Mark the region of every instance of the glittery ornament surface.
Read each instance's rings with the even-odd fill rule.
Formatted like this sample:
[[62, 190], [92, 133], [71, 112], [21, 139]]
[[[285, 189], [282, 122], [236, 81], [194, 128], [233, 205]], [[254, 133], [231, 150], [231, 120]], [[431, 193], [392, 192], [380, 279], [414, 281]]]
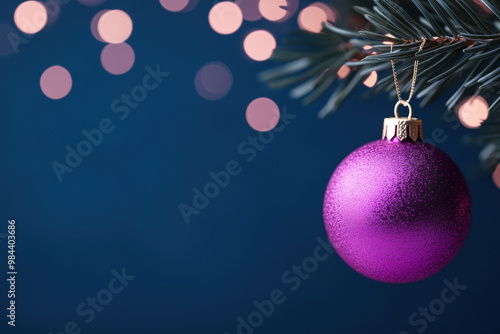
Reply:
[[375, 280], [393, 283], [407, 283], [423, 279], [435, 273], [448, 264], [462, 247], [469, 230], [471, 215], [471, 205], [469, 192], [465, 179], [456, 164], [442, 151], [428, 143], [407, 141], [401, 142], [397, 139], [391, 140], [379, 140], [368, 144], [351, 153], [337, 168], [328, 185], [324, 201], [324, 214], [325, 226], [332, 244], [342, 259], [357, 272]]

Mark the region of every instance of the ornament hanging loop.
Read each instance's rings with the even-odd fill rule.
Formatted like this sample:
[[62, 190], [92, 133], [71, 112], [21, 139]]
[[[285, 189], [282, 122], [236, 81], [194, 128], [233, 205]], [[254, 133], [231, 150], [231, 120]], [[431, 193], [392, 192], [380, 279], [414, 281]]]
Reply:
[[400, 118], [398, 110], [401, 105], [408, 108], [409, 110], [409, 114], [407, 118], [410, 119], [414, 118], [413, 117], [413, 109], [409, 103], [408, 101], [400, 100], [396, 103], [394, 110], [394, 113], [396, 118]]

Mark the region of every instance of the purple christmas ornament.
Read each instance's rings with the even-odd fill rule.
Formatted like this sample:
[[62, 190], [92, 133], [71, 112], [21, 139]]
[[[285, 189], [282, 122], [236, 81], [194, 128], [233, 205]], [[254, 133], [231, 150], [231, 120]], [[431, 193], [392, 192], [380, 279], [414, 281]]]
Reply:
[[443, 152], [432, 145], [422, 141], [422, 121], [412, 118], [392, 118], [386, 120], [384, 127], [384, 139], [372, 142], [352, 152], [338, 167], [329, 181], [324, 200], [324, 222], [330, 241], [341, 258], [356, 271], [374, 280], [391, 283], [406, 283], [421, 280], [439, 271], [451, 261], [463, 245], [469, 230], [471, 217], [471, 202], [467, 184], [457, 165]]

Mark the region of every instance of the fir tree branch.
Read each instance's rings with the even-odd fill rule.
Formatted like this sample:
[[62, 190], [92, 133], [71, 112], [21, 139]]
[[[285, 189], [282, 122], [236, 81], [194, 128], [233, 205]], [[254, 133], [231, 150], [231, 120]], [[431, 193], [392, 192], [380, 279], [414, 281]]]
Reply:
[[[464, 97], [479, 95], [487, 98], [490, 105], [490, 117], [481, 125], [482, 135], [468, 140], [486, 146], [480, 158], [489, 168], [500, 162], [500, 22], [500, 8], [489, 0], [480, 1], [493, 13], [489, 16], [482, 14], [474, 2], [467, 0], [412, 0], [403, 8], [393, 0], [374, 0], [372, 9], [364, 7], [353, 8], [370, 23], [370, 30], [355, 31], [329, 23], [324, 25], [323, 33], [315, 34], [301, 31], [292, 33], [273, 54], [273, 59], [287, 64], [261, 73], [259, 77], [273, 89], [296, 85], [291, 91], [292, 98], [302, 98], [305, 104], [310, 104], [328, 92], [332, 93], [326, 104], [318, 113], [321, 118], [335, 111], [352, 91], [375, 70], [381, 78], [369, 95], [387, 92], [392, 99], [396, 98], [390, 62], [392, 58], [396, 63], [402, 93], [408, 93], [411, 87], [412, 69], [415, 60], [420, 60], [418, 81], [414, 90], [422, 108], [446, 93], [451, 95], [446, 104], [447, 112], [453, 111]], [[338, 73], [342, 66], [349, 66], [352, 70], [345, 79], [339, 80]], [[424, 37], [427, 41], [422, 51], [417, 54]]]

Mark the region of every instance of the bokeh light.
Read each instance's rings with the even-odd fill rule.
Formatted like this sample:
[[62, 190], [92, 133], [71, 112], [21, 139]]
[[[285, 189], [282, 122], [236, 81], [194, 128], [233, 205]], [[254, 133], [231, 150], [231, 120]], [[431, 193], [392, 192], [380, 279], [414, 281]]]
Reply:
[[38, 32], [44, 28], [47, 23], [48, 17], [47, 11], [45, 6], [41, 3], [37, 1], [25, 1], [18, 6], [14, 13], [14, 21], [18, 29], [25, 33], [30, 34], [34, 34]]
[[457, 113], [460, 120], [464, 127], [475, 129], [480, 127], [483, 122], [488, 118], [489, 114], [489, 106], [486, 100], [480, 96], [472, 96], [457, 106]]
[[242, 12], [243, 16], [244, 19], [248, 21], [256, 21], [262, 18], [262, 15], [259, 9], [259, 1], [255, 0], [240, 0], [235, 3], [240, 7], [240, 8]]
[[160, 0], [160, 3], [163, 7], [165, 9], [172, 12], [179, 12], [185, 9], [188, 5], [190, 1], [188, 0]]
[[258, 7], [260, 12], [263, 17], [270, 21], [279, 22], [283, 22], [287, 20], [293, 16], [297, 10], [299, 4], [298, 0], [260, 0], [258, 3]]
[[280, 111], [276, 103], [268, 98], [262, 97], [254, 100], [248, 105], [246, 112], [246, 118], [249, 125], [255, 130], [260, 132], [264, 132], [269, 131], [275, 128], [279, 121], [280, 117]]
[[493, 179], [495, 184], [499, 189], [500, 187], [500, 164], [499, 164], [493, 174]]
[[267, 31], [263, 30], [257, 30], [247, 35], [244, 41], [244, 49], [247, 55], [252, 59], [258, 61], [263, 61], [269, 59], [272, 55], [273, 51], [276, 47], [276, 41], [272, 34]]
[[263, 17], [270, 21], [278, 21], [283, 18], [284, 18], [287, 13], [286, 9], [281, 7], [286, 7], [288, 1], [284, 0], [259, 0], [259, 9]]
[[213, 101], [221, 99], [227, 95], [232, 88], [233, 80], [232, 74], [229, 68], [220, 62], [212, 62], [203, 66], [198, 72], [195, 78], [195, 87], [199, 95], [205, 99]]
[[337, 17], [337, 15], [333, 9], [327, 5], [319, 2], [315, 2], [302, 10], [299, 15], [298, 20], [299, 27], [304, 30], [314, 33], [318, 33], [322, 31], [323, 27], [323, 23], [330, 21], [335, 22]]
[[[394, 43], [390, 41], [384, 41], [383, 44], [386, 45], [393, 45]], [[384, 35], [391, 38], [395, 38], [395, 36], [389, 33], [387, 33]]]
[[378, 75], [376, 71], [372, 71], [365, 81], [364, 80], [364, 85], [370, 88], [374, 87], [378, 80]]
[[101, 37], [99, 34], [98, 25], [100, 19], [105, 13], [109, 11], [110, 10], [101, 10], [94, 16], [91, 22], [91, 31], [94, 38], [103, 43], [106, 43]]
[[337, 74], [339, 78], [340, 79], [344, 79], [350, 74], [351, 70], [351, 68], [345, 65], [342, 65], [338, 71]]
[[0, 23], [0, 57], [10, 56], [18, 51], [19, 42], [19, 38], [18, 33], [12, 26], [6, 24]]
[[49, 98], [54, 100], [61, 99], [68, 95], [71, 90], [72, 86], [72, 79], [70, 73], [62, 66], [57, 65], [49, 68], [43, 73], [40, 80], [40, 84], [42, 92]]
[[106, 1], [104, 0], [78, 0], [80, 3], [86, 6], [97, 6], [102, 4]]
[[98, 22], [98, 31], [99, 35], [104, 41], [108, 43], [119, 44], [125, 42], [130, 36], [132, 32], [133, 28], [133, 24], [131, 19], [129, 15], [123, 11], [119, 10], [111, 10], [104, 13], [100, 18]]
[[225, 35], [234, 33], [239, 29], [243, 21], [243, 15], [240, 7], [233, 2], [227, 1], [223, 1], [213, 6], [209, 13], [209, 21], [210, 25], [215, 32]]
[[104, 69], [109, 73], [115, 75], [119, 75], [123, 74], [127, 72], [133, 67], [135, 60], [135, 54], [133, 48], [129, 44], [125, 43], [119, 44], [109, 44], [103, 48], [101, 55], [101, 62]]

